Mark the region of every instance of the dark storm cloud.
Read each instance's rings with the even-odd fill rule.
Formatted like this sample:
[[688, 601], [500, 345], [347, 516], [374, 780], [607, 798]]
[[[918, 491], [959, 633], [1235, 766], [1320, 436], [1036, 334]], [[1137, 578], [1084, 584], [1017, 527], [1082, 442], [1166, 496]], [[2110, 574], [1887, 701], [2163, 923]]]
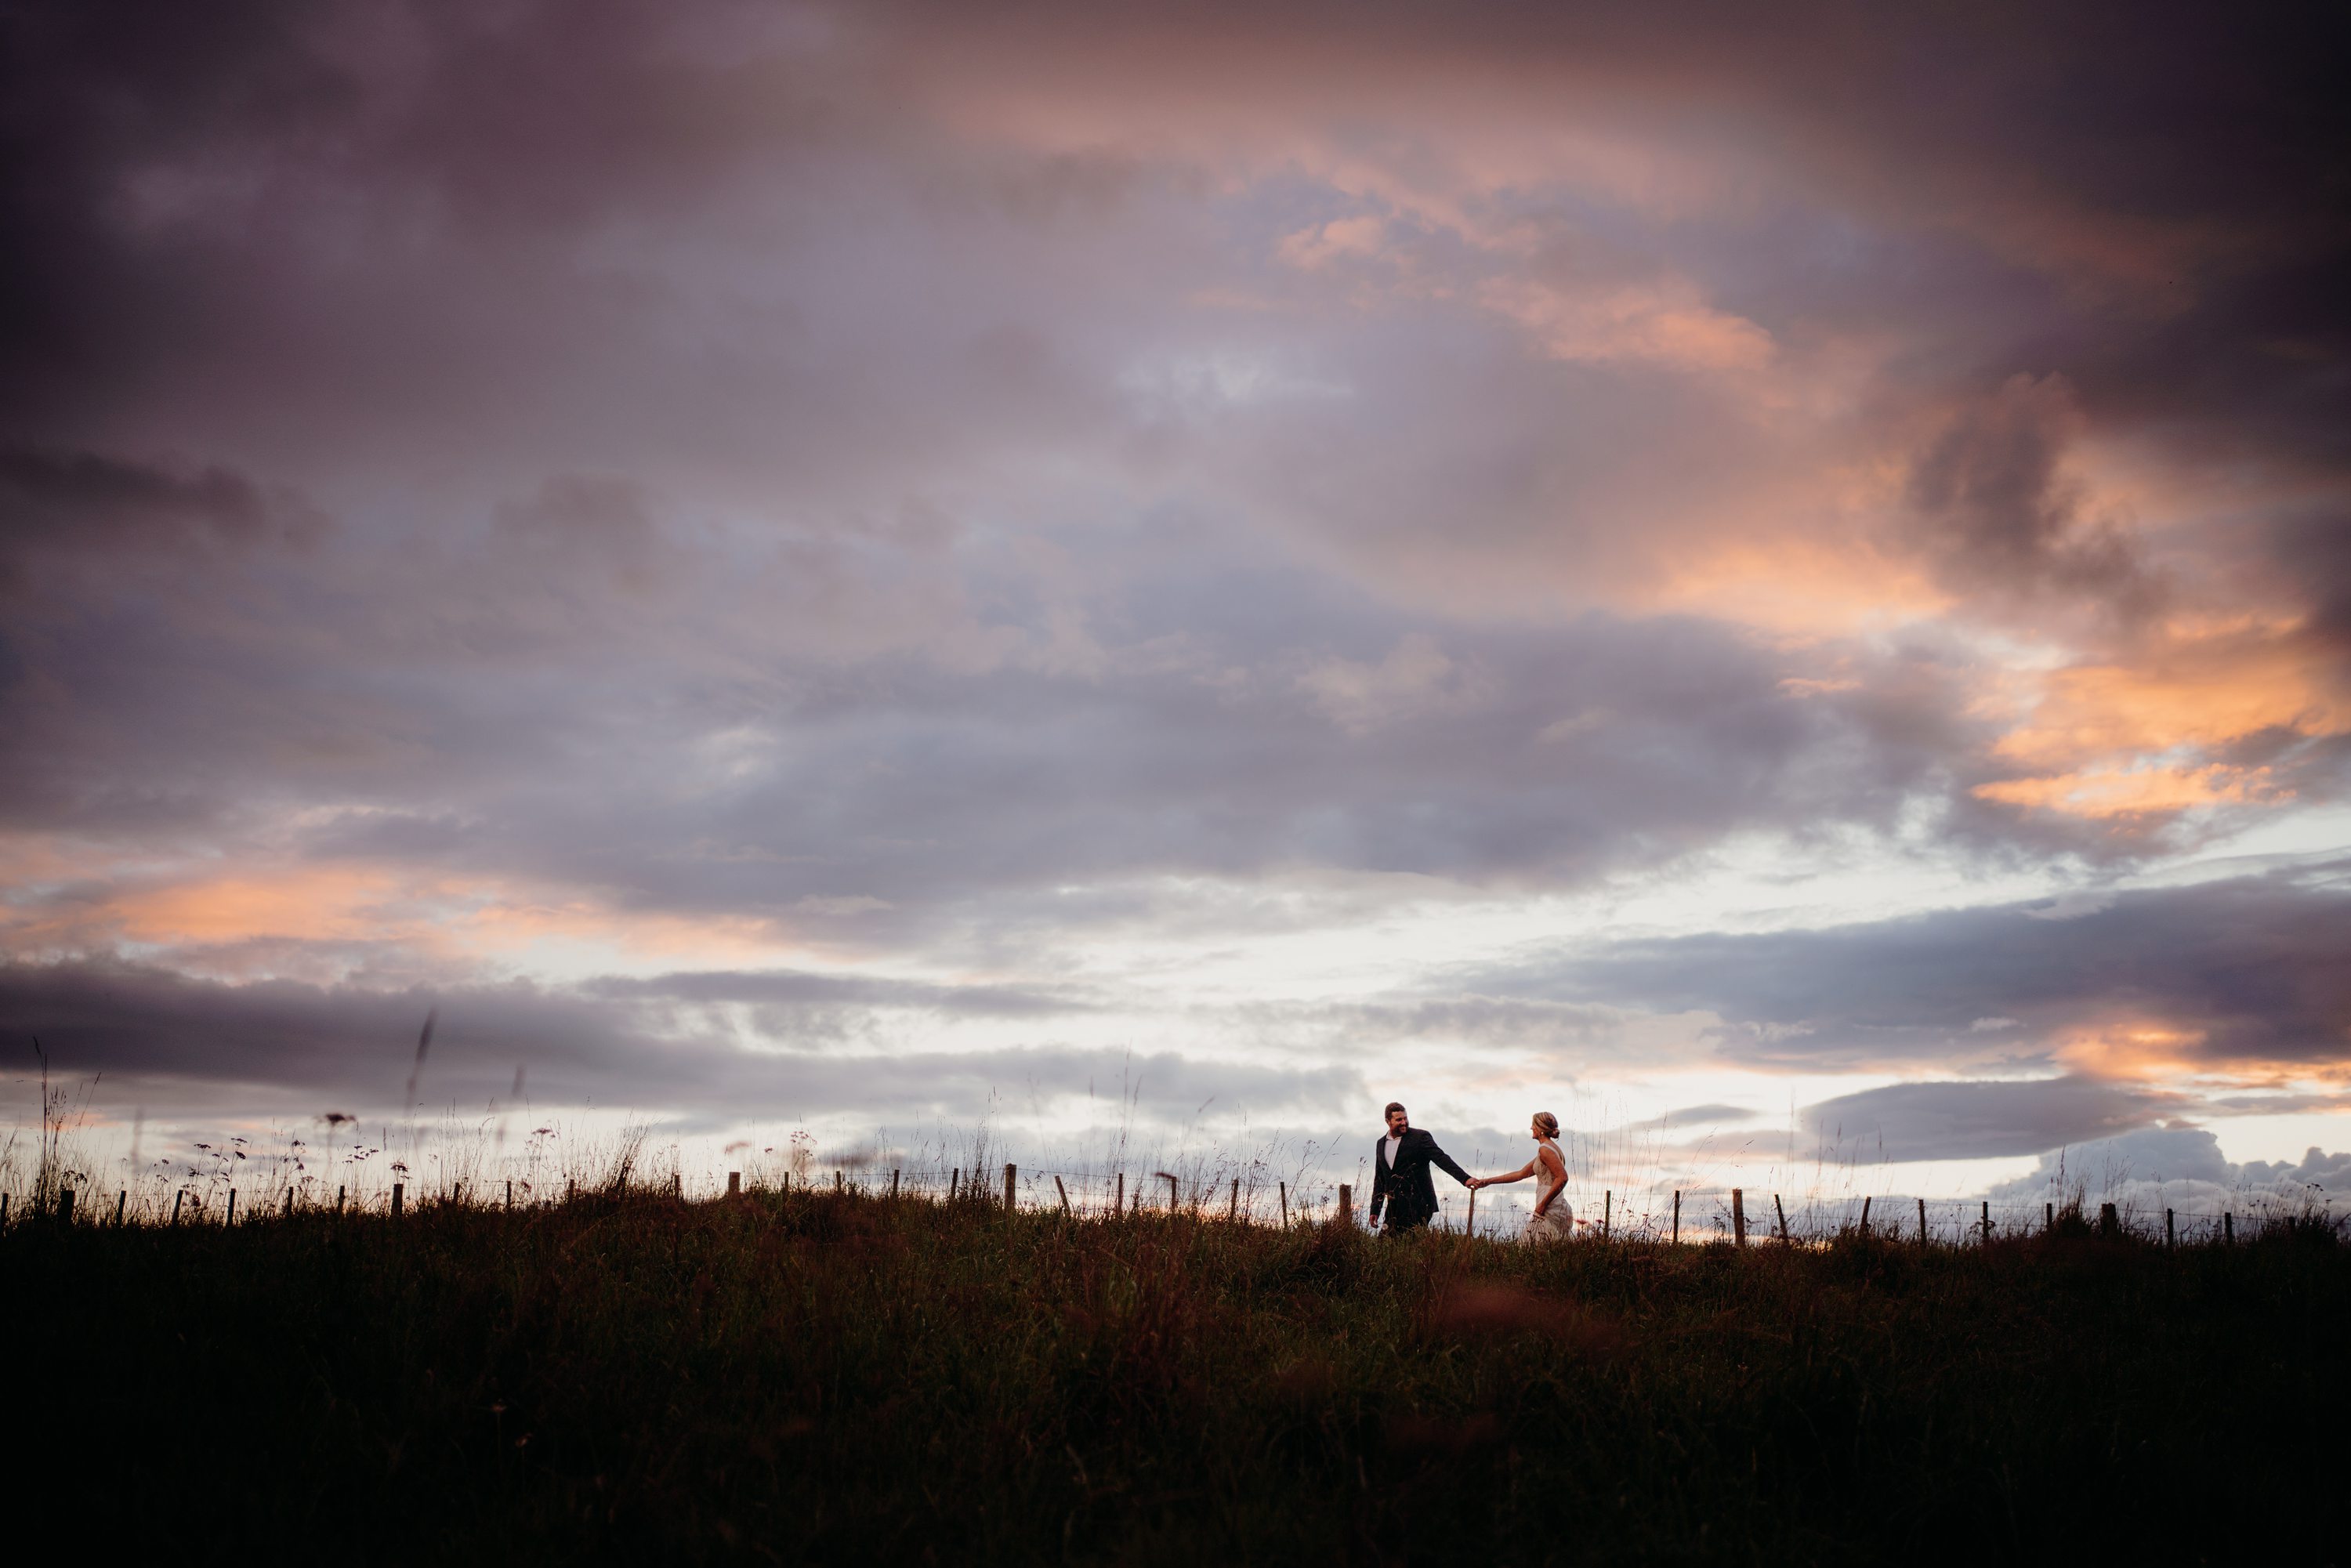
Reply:
[[[420, 1094], [424, 1104], [474, 1107], [506, 1095], [518, 1066], [542, 1103], [673, 1108], [708, 1117], [858, 1112], [972, 1122], [985, 1118], [997, 1097], [1127, 1099], [1149, 1118], [1177, 1124], [1217, 1101], [1261, 1115], [1326, 1113], [1363, 1095], [1356, 1074], [1341, 1068], [1292, 1068], [1059, 1045], [878, 1051], [861, 1042], [872, 1030], [835, 1030], [832, 1014], [913, 1008], [934, 1013], [1028, 1017], [1051, 1009], [982, 988], [967, 997], [946, 987], [824, 986], [820, 977], [795, 976], [670, 977], [636, 984], [607, 980], [580, 993], [522, 983], [389, 990], [273, 981], [239, 985], [198, 980], [152, 967], [110, 962], [0, 966], [0, 1018], [41, 1042], [56, 1071], [73, 1078], [100, 1074], [152, 1107], [214, 1102], [240, 1090], [271, 1090], [373, 1111], [398, 1104], [415, 1060], [416, 1032], [429, 1011], [437, 1020]], [[670, 1002], [758, 1001], [772, 1033], [680, 1029]]]
[[2071, 389], [2060, 379], [2019, 377], [1962, 413], [1920, 457], [1909, 478], [1910, 499], [1926, 523], [1925, 542], [1940, 572], [1961, 591], [2007, 591], [2031, 601], [2053, 592], [2095, 596], [2134, 619], [2151, 610], [2158, 590], [2127, 540], [2114, 526], [2079, 517], [2081, 501], [2062, 480], [2057, 464], [2083, 423]]
[[228, 544], [298, 543], [323, 525], [319, 515], [291, 494], [269, 494], [245, 474], [215, 465], [195, 467], [143, 464], [89, 452], [17, 450], [0, 453], [0, 549], [141, 550], [167, 547], [177, 539]]
[[[2314, 13], [2256, 26], [2198, 7], [1862, 17], [1828, 6], [1759, 18], [1735, 6], [1681, 7], [1676, 20], [1567, 12], [1191, 7], [1163, 16], [1053, 6], [777, 8], [704, 5], [212, 7], [203, 26], [153, 5], [30, 7], [17, 15], [6, 193], [18, 249], [20, 417], [153, 420], [250, 446], [268, 434], [222, 414], [266, 408], [314, 450], [527, 449], [547, 468], [576, 464], [591, 432], [611, 462], [820, 474], [853, 455], [926, 454], [1061, 428], [1107, 433], [1102, 365], [1081, 345], [1109, 300], [1165, 322], [1153, 293], [1182, 277], [1104, 236], [1112, 215], [1158, 239], [1153, 193], [1254, 157], [1278, 162], [1297, 137], [1323, 135], [1376, 165], [1380, 139], [1331, 129], [1402, 115], [1424, 131], [1431, 167], [1620, 114], [1772, 197], [1769, 221], [1683, 217], [1684, 265], [1792, 342], [1807, 323], [1928, 327], [1931, 342], [1886, 390], [1891, 396], [1989, 395], [2017, 372], [2071, 374], [2094, 414], [2335, 460], [2343, 354], [2341, 174], [2345, 119], [2314, 68], [2341, 25]], [[1489, 498], [1379, 531], [1493, 530], [1538, 548], [1543, 490], [1587, 488], [1508, 422], [1525, 388], [1469, 402], [1453, 471]], [[1636, 379], [1541, 425], [1551, 440], [1625, 445], [1598, 428], [1642, 405], [1701, 429], [1706, 442], [1593, 498], [1689, 486], [1740, 434], [1708, 405]], [[1138, 117], [1061, 146], [979, 153], [965, 122], [975, 93], [1047, 123], [1123, 96]], [[1568, 225], [1579, 257], [1609, 249], [1611, 213], [1585, 199], [1551, 205], [1536, 179], [1479, 200], [1513, 222]], [[1362, 501], [1446, 494], [1437, 465], [1391, 462], [1359, 435], [1347, 449], [1386, 473]], [[922, 225], [953, 228], [969, 313], [938, 313]], [[1170, 103], [1197, 121], [1209, 63], [1242, 111], [1186, 139]], [[1003, 249], [988, 225], [1050, 230], [1066, 258]], [[1078, 279], [1047, 316], [1020, 278]], [[1424, 420], [1461, 401], [1416, 410], [1395, 375], [1368, 384]], [[2221, 385], [2186, 373], [2222, 360], [2240, 368]], [[1656, 239], [1637, 229], [1613, 247], [1638, 258]], [[863, 226], [858, 261], [826, 239]], [[2255, 386], [2288, 407], [2241, 414]], [[1648, 452], [1670, 435], [1650, 420], [1634, 444]], [[1415, 354], [1421, 385], [1446, 361]]]
[[[126, 392], [134, 369], [249, 366], [217, 390], [232, 399], [251, 398], [261, 363], [311, 380], [310, 365], [365, 368], [465, 395], [464, 378], [432, 376], [435, 353], [463, 347], [465, 324], [496, 325], [495, 301], [526, 298], [493, 277], [502, 238], [573, 232], [626, 201], [704, 189], [710, 173], [762, 140], [790, 138], [787, 94], [750, 141], [728, 136], [715, 99], [671, 94], [721, 71], [659, 55], [659, 20], [645, 7], [595, 5], [494, 16], [464, 6], [314, 7], [262, 0], [217, 7], [203, 17], [149, 4], [21, 7], [12, 14], [5, 200], [15, 231], [42, 235], [41, 245], [13, 249], [8, 291], [14, 402], [83, 405]], [[434, 312], [363, 254], [367, 242], [403, 235], [426, 285], [451, 228], [471, 232], [477, 291]], [[395, 329], [435, 328], [404, 355], [381, 335], [357, 365], [350, 350], [369, 340], [366, 313], [391, 307]], [[299, 349], [287, 334], [302, 322], [332, 329]], [[340, 299], [318, 295], [327, 276], [340, 279]]]
[[1847, 1154], [1899, 1162], [2038, 1154], [2059, 1145], [2105, 1138], [2151, 1124], [2180, 1108], [2179, 1097], [2094, 1080], [2064, 1078], [2032, 1082], [1953, 1082], [1898, 1083], [1832, 1099], [1805, 1108], [1802, 1123], [1824, 1145]]
[[[1635, 365], [1543, 367], [1460, 308], [1334, 333], [1279, 314], [1238, 335], [1347, 393], [1252, 405], [1246, 423], [1202, 417], [1196, 392], [1237, 333], [1169, 302], [1189, 288], [1268, 288], [1262, 264], [1217, 266], [1175, 197], [1322, 137], [1383, 168], [1381, 145], [1332, 129], [1400, 114], [1426, 134], [1437, 169], [1624, 113], [1676, 127], [1663, 147], [1767, 193], [1771, 215], [1678, 215], [1669, 259], [1797, 349], [1823, 327], [1927, 338], [1876, 389], [1890, 420], [1975, 402], [1919, 459], [1927, 549], [1960, 580], [2113, 587], [2116, 552], [2049, 487], [2046, 420], [2007, 418], [2001, 387], [2176, 322], [2267, 266], [2315, 267], [2342, 230], [2308, 192], [2338, 176], [2339, 118], [2295, 97], [2315, 44], [2198, 14], [2011, 12], [1992, 23], [1688, 6], [1676, 22], [1562, 14], [1189, 7], [1179, 18], [1039, 7], [769, 10], [709, 5], [226, 7], [203, 27], [135, 4], [26, 11], [7, 196], [24, 218], [22, 422], [93, 426], [131, 452], [206, 442], [268, 456], [297, 479], [487, 468], [505, 494], [596, 463], [732, 497], [789, 484], [789, 511], [893, 519], [924, 484], [967, 484], [982, 457], [1092, 444], [1145, 473], [1206, 473], [1223, 499], [1287, 517], [1392, 590], [1467, 596], [1571, 591], [1650, 538], [1700, 549], [1783, 443], [1724, 395]], [[1528, 227], [1562, 287], [1651, 286], [1664, 259], [1652, 217], [1530, 177], [1473, 199], [1478, 221]], [[1076, 152], [967, 120], [1006, 101], [1038, 122], [1085, 116], [1105, 93], [1135, 105], [1135, 123], [1092, 126]], [[1248, 108], [1191, 141], [1166, 127], [1211, 59]], [[2267, 440], [2220, 398], [2144, 413]], [[1136, 382], [1137, 356], [1188, 339], [1206, 351]], [[2141, 403], [2178, 380], [2142, 372], [2126, 384]], [[2246, 337], [2222, 319], [2197, 341]]]
[[[2008, 600], [2022, 586], [2147, 600], [2152, 582], [2096, 516], [2070, 516], [2063, 489], [2033, 478], [2060, 446], [2047, 420], [2002, 418], [2003, 387], [2066, 377], [2089, 431], [2156, 443], [2191, 465], [2243, 480], [2250, 462], [2336, 517], [2346, 489], [2346, 363], [2351, 363], [2351, 225], [2343, 199], [2351, 124], [2325, 66], [2351, 42], [2341, 16], [2311, 9], [2258, 19], [2193, 5], [1886, 13], [1695, 5], [1639, 13], [1516, 8], [1434, 13], [1410, 6], [1186, 8], [1180, 21], [1051, 5], [1014, 8], [931, 36], [932, 74], [1016, 116], [1021, 95], [1085, 103], [1097, 138], [1118, 145], [1117, 100], [1144, 124], [1134, 142], [1224, 146], [1255, 134], [1390, 176], [1382, 196], [1440, 188], [1447, 171], [1499, 167], [1464, 204], [1519, 237], [1558, 231], [1587, 256], [1613, 239], [1608, 203], [1585, 192], [1549, 204], [1531, 128], [1630, 139], [1674, 218], [1673, 238], [1634, 231], [1792, 350], [1824, 330], [1907, 341], [1878, 376], [1865, 419], [1946, 426], [1917, 447], [1920, 551], [1953, 584]], [[1584, 472], [1509, 435], [1510, 401], [1488, 424], [1432, 413], [1479, 503], [1445, 518], [1455, 551], [1403, 552], [1418, 580], [1443, 583], [1498, 530], [1511, 540], [1498, 558], [1522, 571], [1564, 532], [1580, 567], [1608, 546], [1576, 537], [1579, 494], [1623, 516], [1704, 485], [1707, 473], [1769, 467], [1704, 401], [1678, 400], [1668, 420], [1643, 421], [1625, 492], [1594, 484], [1580, 441], [1657, 388], [1620, 377], [1616, 395], [1553, 425]], [[1393, 462], [1356, 497], [1386, 550], [1442, 484], [1432, 470]], [[1395, 154], [1374, 131], [1408, 96], [1419, 137]], [[1727, 219], [1688, 191], [1711, 180], [1738, 191]], [[1673, 445], [1658, 423], [1706, 431], [1705, 442], [1650, 463]], [[1199, 125], [1207, 79], [1228, 139]], [[2228, 571], [2246, 565], [2242, 536], [2219, 545]], [[1479, 580], [1488, 592], [1509, 592], [1508, 566]], [[2282, 554], [2299, 555], [2314, 536], [2295, 532]]]
[[39, 1038], [60, 1071], [157, 1082], [279, 1086], [336, 1098], [371, 1093], [377, 1104], [397, 1103], [413, 1062], [418, 1029], [437, 1004], [443, 1009], [430, 1084], [435, 1100], [461, 1082], [468, 1102], [497, 1093], [518, 1062], [540, 1066], [548, 1078], [573, 1090], [658, 1075], [692, 1097], [712, 1094], [721, 1059], [706, 1047], [656, 1051], [620, 1011], [551, 995], [528, 985], [480, 988], [446, 1000], [430, 993], [268, 982], [234, 987], [123, 962], [0, 966], [0, 1009], [22, 1033]]
[[2304, 632], [2333, 660], [2351, 665], [2351, 507], [2335, 499], [2283, 517], [2273, 528], [2271, 543], [2279, 570], [2295, 577], [2314, 599], [2315, 608]]
[[[2336, 876], [2280, 874], [2116, 894], [2083, 912], [2049, 901], [1946, 912], [1892, 921], [1748, 936], [1713, 935], [1619, 944], [1515, 975], [1516, 988], [1609, 1005], [1719, 1014], [1722, 1052], [1743, 1061], [1826, 1068], [1939, 1060], [2044, 1060], [2061, 1031], [2106, 1025], [2179, 1031], [2170, 1049], [2199, 1061], [2323, 1065], [2351, 1061], [2351, 969], [2342, 962], [2342, 934], [2351, 927], [2351, 896]], [[1485, 972], [1470, 977], [1480, 990], [1505, 991], [1508, 976]], [[2010, 1092], [1987, 1089], [1988, 1103]]]

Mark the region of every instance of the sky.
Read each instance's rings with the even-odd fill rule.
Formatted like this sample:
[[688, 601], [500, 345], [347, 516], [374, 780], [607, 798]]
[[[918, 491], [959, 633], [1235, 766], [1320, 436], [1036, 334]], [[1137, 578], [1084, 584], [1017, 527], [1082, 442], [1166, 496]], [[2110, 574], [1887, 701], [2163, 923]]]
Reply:
[[1594, 1185], [1729, 1182], [2038, 1199], [2064, 1160], [2195, 1194], [2351, 1182], [2351, 114], [2332, 79], [2346, 23], [2324, 7], [1390, 5], [115, 4], [10, 5], [0, 154], [0, 1015], [14, 1125], [39, 1125], [38, 1047], [98, 1129], [144, 1128], [154, 1164], [200, 1136], [590, 1106], [683, 1136], [898, 1151], [976, 1130], [1049, 1155], [1117, 1128], [1151, 1149], [1366, 1153], [1388, 1099], [1489, 1169], [1523, 1158], [1531, 1111], [1559, 1113]]

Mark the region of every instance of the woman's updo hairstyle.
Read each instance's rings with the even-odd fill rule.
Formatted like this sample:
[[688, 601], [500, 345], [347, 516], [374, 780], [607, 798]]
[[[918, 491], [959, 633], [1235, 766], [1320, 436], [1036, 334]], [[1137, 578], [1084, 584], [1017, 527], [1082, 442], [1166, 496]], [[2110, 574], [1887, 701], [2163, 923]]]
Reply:
[[1559, 1121], [1553, 1113], [1547, 1112], [1537, 1112], [1532, 1119], [1535, 1125], [1545, 1137], [1555, 1138], [1559, 1131]]

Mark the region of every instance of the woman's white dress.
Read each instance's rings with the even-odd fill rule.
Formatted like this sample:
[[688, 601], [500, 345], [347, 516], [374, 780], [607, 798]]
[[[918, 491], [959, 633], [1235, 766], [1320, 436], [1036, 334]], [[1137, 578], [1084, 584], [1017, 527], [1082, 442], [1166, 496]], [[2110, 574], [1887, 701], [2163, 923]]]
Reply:
[[[1566, 1240], [1572, 1237], [1573, 1213], [1562, 1191], [1542, 1213], [1529, 1215], [1521, 1239], [1528, 1244]], [[1536, 1167], [1537, 1197], [1551, 1185], [1551, 1172], [1538, 1157]], [[1549, 1151], [1559, 1159], [1562, 1178], [1568, 1167], [1563, 1155], [1550, 1139], [1537, 1139], [1539, 1147]]]

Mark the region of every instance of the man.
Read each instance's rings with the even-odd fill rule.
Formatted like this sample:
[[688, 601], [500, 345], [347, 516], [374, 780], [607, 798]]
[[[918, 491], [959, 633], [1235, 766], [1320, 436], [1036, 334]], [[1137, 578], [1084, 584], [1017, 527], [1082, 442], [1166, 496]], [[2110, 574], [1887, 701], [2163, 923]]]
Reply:
[[1369, 1219], [1377, 1226], [1385, 1209], [1384, 1235], [1397, 1235], [1426, 1224], [1438, 1211], [1429, 1166], [1433, 1162], [1466, 1186], [1471, 1182], [1468, 1174], [1437, 1146], [1429, 1133], [1410, 1127], [1405, 1105], [1390, 1102], [1385, 1112], [1388, 1133], [1374, 1145], [1375, 1178], [1369, 1206]]

